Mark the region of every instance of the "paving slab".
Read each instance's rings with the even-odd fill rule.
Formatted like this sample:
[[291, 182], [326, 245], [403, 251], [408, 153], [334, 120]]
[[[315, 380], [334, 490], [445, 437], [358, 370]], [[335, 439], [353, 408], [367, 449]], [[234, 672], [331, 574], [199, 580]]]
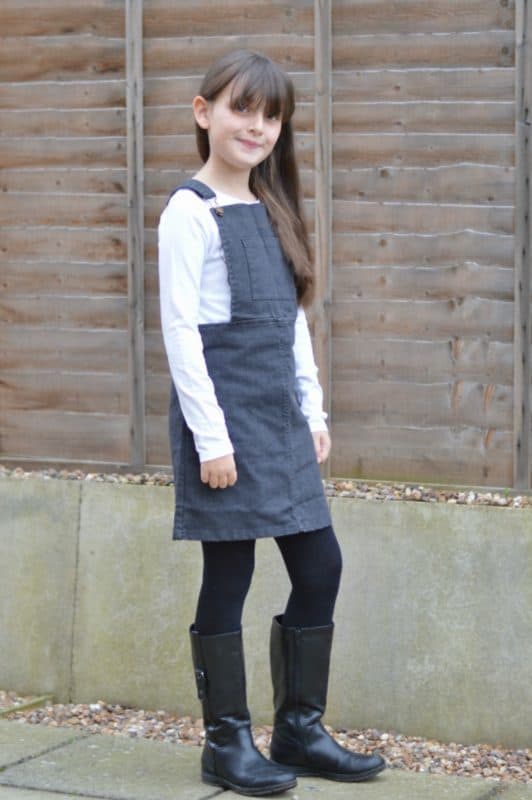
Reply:
[[[49, 792], [37, 790], [32, 790], [10, 787], [0, 787], [0, 800], [80, 800], [80, 795], [57, 793], [50, 794]], [[81, 796], [81, 800], [83, 800], [83, 796]]]
[[59, 728], [51, 728], [12, 721], [0, 720], [0, 770], [6, 767], [27, 759], [33, 758], [50, 750], [79, 738], [82, 734], [71, 729]]
[[[223, 800], [237, 800], [241, 795], [202, 784], [199, 775], [200, 748], [126, 737], [97, 734], [76, 734], [70, 730], [46, 728], [2, 721], [0, 725], [0, 748], [5, 768], [0, 770], [0, 800], [71, 800], [85, 798], [104, 800], [209, 800], [223, 795]], [[345, 784], [310, 778], [300, 778], [296, 789], [278, 796], [282, 800], [346, 800], [355, 796], [364, 800], [487, 800], [532, 800], [532, 784], [509, 784], [479, 779], [433, 775], [388, 769], [372, 781], [359, 784]]]

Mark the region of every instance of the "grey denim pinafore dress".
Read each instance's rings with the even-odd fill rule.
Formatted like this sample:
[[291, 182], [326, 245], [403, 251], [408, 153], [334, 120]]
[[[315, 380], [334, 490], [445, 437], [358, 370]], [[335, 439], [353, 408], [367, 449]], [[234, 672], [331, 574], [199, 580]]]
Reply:
[[[234, 448], [238, 479], [234, 486], [224, 489], [212, 489], [200, 481], [200, 464], [191, 432], [184, 419], [175, 388], [172, 384], [169, 418], [170, 439], [175, 482], [175, 508], [173, 538], [209, 541], [239, 540], [283, 535], [323, 528], [331, 524], [311, 433], [297, 398], [293, 350], [297, 300], [293, 274], [284, 256], [263, 203], [212, 207], [211, 212], [219, 228], [231, 293], [231, 320], [227, 323], [203, 324], [199, 326], [208, 372], [213, 382], [218, 402], [224, 412], [229, 435]], [[215, 198], [214, 191], [198, 181], [189, 180], [177, 189], [190, 188], [205, 200]]]

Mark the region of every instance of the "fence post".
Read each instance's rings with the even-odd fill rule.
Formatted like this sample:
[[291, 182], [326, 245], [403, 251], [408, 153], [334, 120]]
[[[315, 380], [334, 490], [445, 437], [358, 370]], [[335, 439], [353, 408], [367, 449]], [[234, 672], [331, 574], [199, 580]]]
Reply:
[[146, 459], [145, 426], [145, 353], [144, 330], [144, 174], [143, 149], [143, 0], [125, 0], [126, 38], [126, 89], [127, 123], [128, 249], [128, 308], [129, 400], [129, 451], [130, 467], [139, 470], [144, 468]]
[[[331, 419], [331, 379], [332, 365], [331, 322], [330, 318], [332, 285], [331, 271], [332, 259], [332, 23], [331, 0], [315, 0], [314, 8], [315, 76], [315, 276], [316, 298], [313, 309], [314, 327], [314, 349], [324, 395], [324, 407]], [[330, 476], [330, 458], [325, 467], [326, 474]]]
[[530, 316], [531, 289], [530, 280], [530, 260], [532, 253], [532, 221], [530, 217], [532, 210], [531, 194], [532, 150], [530, 141], [532, 117], [531, 113], [532, 91], [532, 15], [529, 0], [516, 0], [516, 159], [515, 172], [516, 178], [515, 201], [515, 250], [514, 329], [514, 437], [513, 441], [514, 461], [513, 483], [516, 489], [530, 489], [530, 439], [531, 431], [530, 386], [531, 377], [530, 360], [530, 337], [531, 333]]

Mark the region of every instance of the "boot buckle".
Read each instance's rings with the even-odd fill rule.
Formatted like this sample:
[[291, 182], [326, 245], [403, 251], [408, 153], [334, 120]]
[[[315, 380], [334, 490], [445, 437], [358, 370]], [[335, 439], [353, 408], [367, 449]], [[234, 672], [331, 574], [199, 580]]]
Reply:
[[198, 668], [199, 669], [195, 669], [195, 675], [198, 698], [200, 700], [205, 699], [206, 695], [206, 676], [204, 671]]

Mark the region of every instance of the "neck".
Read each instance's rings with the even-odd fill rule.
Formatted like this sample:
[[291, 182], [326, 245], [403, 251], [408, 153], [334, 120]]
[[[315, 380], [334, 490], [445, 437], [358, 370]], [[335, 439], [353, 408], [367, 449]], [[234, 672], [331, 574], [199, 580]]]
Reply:
[[211, 163], [210, 160], [196, 173], [195, 178], [205, 183], [213, 190], [224, 193], [243, 200], [248, 200], [255, 199], [249, 187], [250, 170], [238, 171], [224, 169]]

